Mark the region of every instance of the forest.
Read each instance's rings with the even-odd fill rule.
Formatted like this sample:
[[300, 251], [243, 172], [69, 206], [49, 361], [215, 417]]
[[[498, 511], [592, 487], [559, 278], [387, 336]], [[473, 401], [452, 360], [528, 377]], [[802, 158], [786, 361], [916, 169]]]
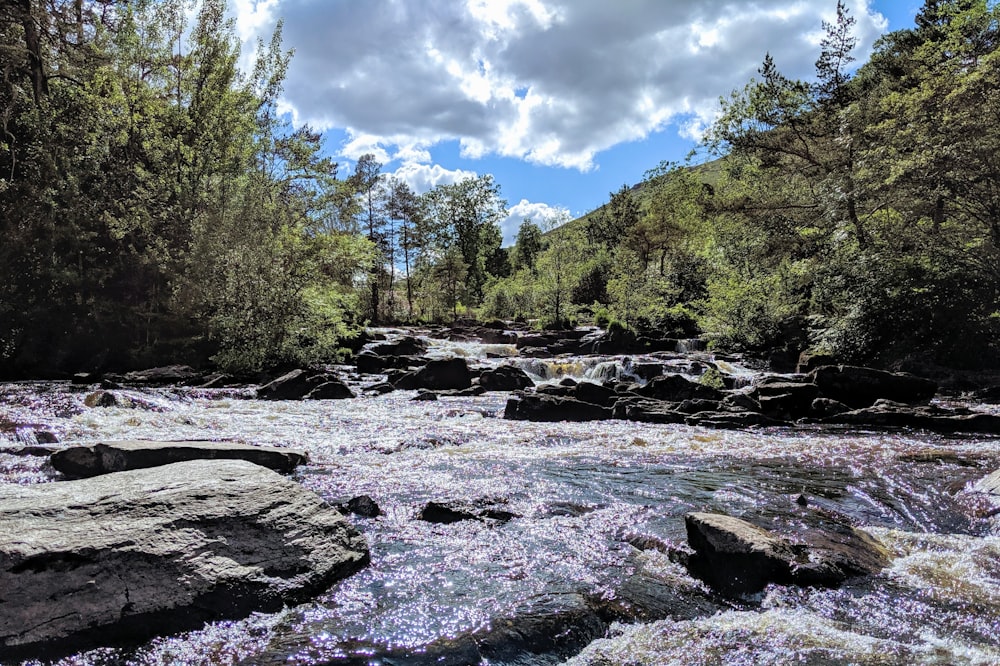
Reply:
[[812, 81], [789, 80], [768, 56], [754, 79], [721, 100], [719, 116], [688, 163], [653, 166], [642, 183], [611, 193], [607, 204], [581, 219], [522, 224], [514, 247], [503, 249], [499, 223], [508, 213], [499, 185], [490, 174], [416, 193], [368, 154], [348, 173], [339, 173], [317, 130], [293, 126], [279, 110], [282, 83], [293, 54], [282, 47], [280, 23], [270, 42], [257, 44], [253, 67], [240, 71], [240, 46], [224, 0], [201, 0], [192, 20], [185, 0], [15, 0], [0, 4], [0, 376], [15, 378], [182, 362], [239, 372], [344, 359], [364, 325], [452, 321], [460, 317], [518, 320], [541, 327], [585, 323], [707, 337], [717, 349], [758, 352], [778, 348], [807, 348], [848, 361], [888, 366], [929, 363], [972, 369], [1000, 364], [1000, 27], [1000, 7], [987, 0], [926, 0], [912, 28], [883, 35], [867, 63], [855, 63], [854, 19], [842, 3], [825, 33]]

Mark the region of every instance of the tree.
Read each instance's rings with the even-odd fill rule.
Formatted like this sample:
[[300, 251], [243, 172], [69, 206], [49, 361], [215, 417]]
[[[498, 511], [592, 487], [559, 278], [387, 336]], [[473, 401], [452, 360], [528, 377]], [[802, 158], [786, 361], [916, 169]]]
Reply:
[[566, 325], [569, 318], [573, 292], [578, 283], [583, 261], [582, 251], [585, 245], [585, 235], [580, 229], [565, 225], [569, 221], [568, 214], [565, 213], [547, 223], [549, 240], [546, 249], [539, 254], [537, 261], [537, 288], [544, 318], [551, 324], [561, 327]]
[[506, 215], [506, 201], [500, 197], [500, 189], [490, 174], [449, 184], [439, 185], [423, 195], [423, 203], [425, 207], [427, 231], [425, 237], [440, 255], [452, 247], [458, 248], [467, 271], [467, 281], [465, 295], [471, 304], [478, 304], [482, 299], [484, 287], [489, 273], [488, 264], [500, 248], [503, 238], [498, 224]]
[[371, 154], [364, 154], [358, 160], [350, 180], [361, 201], [359, 213], [361, 226], [365, 231], [367, 238], [377, 249], [368, 273], [370, 299], [367, 310], [372, 323], [378, 323], [380, 319], [380, 286], [386, 262], [391, 266], [394, 260], [392, 244], [386, 233], [388, 194], [385, 176], [381, 172], [382, 164]]
[[515, 270], [528, 269], [534, 273], [536, 260], [544, 245], [541, 228], [529, 218], [525, 218], [520, 225], [513, 250], [511, 263]]
[[[422, 213], [419, 198], [405, 182], [392, 178], [389, 182], [388, 218], [399, 222], [398, 233], [391, 236], [398, 241], [394, 244], [402, 258], [406, 285], [407, 315], [408, 320], [412, 320], [414, 315], [414, 301], [412, 271], [414, 260], [414, 254], [421, 243], [418, 233]], [[390, 270], [395, 274], [395, 250], [391, 254]], [[391, 293], [394, 280], [390, 279], [390, 288]]]
[[615, 247], [638, 222], [640, 218], [640, 208], [627, 185], [623, 185], [618, 192], [610, 193], [609, 202], [592, 214], [587, 225], [587, 236], [592, 244], [601, 244], [610, 249]]

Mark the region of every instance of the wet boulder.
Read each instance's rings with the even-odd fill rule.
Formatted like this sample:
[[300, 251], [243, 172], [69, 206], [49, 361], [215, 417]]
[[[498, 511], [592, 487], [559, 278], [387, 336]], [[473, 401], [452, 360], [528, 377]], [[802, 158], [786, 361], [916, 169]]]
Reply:
[[[312, 370], [302, 369], [295, 369], [275, 379], [260, 387], [257, 391], [257, 398], [261, 400], [289, 400], [343, 398], [353, 398], [354, 394], [341, 380], [329, 374]], [[323, 386], [315, 395], [312, 393]]]
[[379, 374], [384, 372], [389, 369], [403, 369], [413, 367], [418, 367], [426, 363], [426, 360], [418, 356], [381, 356], [369, 351], [365, 351], [355, 356], [355, 363], [358, 372], [364, 374]]
[[342, 380], [332, 377], [318, 384], [305, 396], [305, 399], [312, 400], [333, 400], [348, 399], [356, 397], [354, 393]]
[[648, 423], [671, 424], [685, 423], [687, 415], [674, 409], [677, 403], [655, 400], [633, 396], [625, 396], [618, 399], [614, 404], [612, 411], [613, 418]]
[[654, 379], [645, 385], [636, 388], [635, 392], [643, 396], [659, 400], [677, 402], [690, 399], [721, 400], [723, 395], [720, 391], [703, 384], [690, 380], [679, 374], [668, 374]]
[[87, 446], [75, 446], [55, 452], [50, 459], [52, 466], [58, 471], [69, 477], [82, 478], [117, 472], [153, 467], [194, 460], [244, 460], [280, 472], [287, 473], [308, 461], [307, 453], [299, 450], [250, 445], [232, 442], [198, 441], [156, 441], [132, 440], [101, 442]]
[[256, 611], [273, 612], [318, 593], [364, 566], [370, 557], [364, 538], [335, 510], [315, 494], [276, 473], [244, 461], [194, 461], [73, 481], [0, 488], [0, 661], [76, 651], [98, 644], [138, 641], [154, 635], [194, 629], [211, 620], [242, 617]]
[[785, 381], [766, 383], [755, 387], [752, 396], [759, 403], [761, 412], [774, 418], [785, 419], [795, 419], [804, 417], [810, 414], [813, 401], [819, 397], [819, 389], [815, 384], [800, 382]]
[[372, 354], [385, 357], [398, 356], [415, 356], [424, 354], [427, 350], [427, 343], [423, 340], [411, 336], [407, 336], [391, 342], [384, 342], [371, 346], [368, 351]]
[[755, 427], [770, 427], [790, 425], [788, 422], [773, 418], [761, 413], [745, 411], [704, 411], [687, 416], [684, 422], [689, 425], [721, 429], [743, 429]]
[[484, 370], [479, 377], [479, 384], [487, 391], [514, 391], [532, 387], [534, 384], [530, 377], [522, 369], [509, 365], [502, 365], [492, 370]]
[[613, 414], [611, 409], [572, 398], [540, 394], [517, 394], [508, 399], [504, 415], [505, 419], [551, 422], [564, 421], [571, 421], [578, 422], [611, 419]]
[[418, 389], [439, 390], [464, 389], [469, 388], [472, 384], [472, 377], [465, 359], [456, 357], [446, 359], [432, 360], [423, 367], [413, 372], [407, 373], [399, 377], [393, 382], [396, 388], [406, 390]]
[[709, 513], [692, 513], [685, 516], [688, 543], [695, 552], [689, 559], [688, 566], [694, 575], [725, 595], [742, 595], [760, 592], [770, 583], [835, 587], [850, 577], [877, 573], [888, 565], [888, 552], [866, 533], [845, 526], [835, 529], [814, 529], [798, 536], [795, 542], [775, 533], [743, 520], [726, 515]]
[[500, 507], [487, 503], [476, 504], [459, 502], [445, 502], [429, 501], [421, 510], [418, 518], [422, 521], [441, 524], [449, 524], [469, 520], [482, 520], [487, 519], [506, 522], [518, 516], [514, 513]]
[[613, 388], [587, 381], [582, 381], [573, 388], [573, 396], [578, 400], [604, 407], [611, 408], [620, 397]]
[[909, 404], [925, 403], [933, 397], [937, 390], [937, 384], [930, 380], [906, 373], [895, 373], [864, 367], [841, 365], [821, 366], [813, 370], [805, 377], [817, 386], [823, 397], [839, 401], [855, 409], [869, 407], [880, 399]]
[[379, 517], [383, 513], [380, 507], [375, 500], [368, 495], [361, 495], [352, 498], [346, 502], [338, 506], [342, 513], [358, 515], [363, 517], [372, 518]]
[[122, 376], [122, 381], [131, 384], [156, 385], [160, 386], [167, 385], [192, 385], [202, 383], [204, 378], [203, 374], [186, 365], [171, 365], [130, 372]]
[[906, 428], [926, 430], [944, 433], [970, 432], [989, 434], [1000, 434], [1000, 415], [983, 412], [974, 412], [967, 409], [957, 408], [953, 409], [934, 406], [922, 406], [916, 407], [891, 401], [879, 400], [871, 407], [849, 411], [822, 418], [822, 423], [881, 428]]

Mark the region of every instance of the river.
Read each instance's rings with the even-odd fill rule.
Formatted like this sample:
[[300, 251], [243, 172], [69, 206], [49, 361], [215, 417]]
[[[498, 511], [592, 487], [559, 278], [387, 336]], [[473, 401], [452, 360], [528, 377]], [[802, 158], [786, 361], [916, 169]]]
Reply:
[[[63, 442], [91, 442], [103, 439], [226, 439], [306, 449], [312, 459], [294, 478], [333, 503], [366, 493], [383, 508], [380, 518], [351, 517], [372, 546], [372, 564], [310, 603], [275, 614], [259, 614], [127, 649], [107, 648], [77, 654], [55, 663], [68, 665], [418, 663], [560, 664], [614, 666], [669, 664], [1000, 664], [1000, 520], [984, 497], [967, 491], [971, 483], [1000, 467], [1000, 438], [807, 429], [735, 431], [614, 421], [591, 423], [533, 423], [503, 420], [506, 393], [416, 403], [406, 391], [339, 401], [262, 402], [239, 390], [169, 389], [122, 390], [138, 407], [89, 408], [82, 405], [86, 390], [56, 381], [0, 385], [0, 419], [50, 430]], [[834, 590], [771, 586], [762, 595], [736, 603], [717, 599], [668, 554], [686, 543], [683, 515], [691, 511], [717, 511], [786, 528], [798, 526], [805, 510], [844, 515], [887, 547], [894, 558], [884, 573]], [[429, 501], [465, 501], [510, 512], [515, 518], [438, 524], [417, 519], [422, 507]], [[557, 362], [519, 360], [539, 381], [628, 369], [628, 359], [568, 359]], [[58, 478], [43, 458], [0, 454], [0, 483], [48, 483]], [[480, 364], [496, 364], [513, 349], [435, 342], [437, 354], [459, 353]], [[32, 428], [0, 433], [0, 446], [33, 442]]]

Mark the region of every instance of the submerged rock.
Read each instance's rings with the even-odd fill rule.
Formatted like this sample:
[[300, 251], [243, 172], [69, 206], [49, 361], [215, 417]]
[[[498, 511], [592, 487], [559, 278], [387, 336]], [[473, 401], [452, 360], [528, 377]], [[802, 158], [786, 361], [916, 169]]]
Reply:
[[689, 559], [689, 568], [694, 575], [725, 595], [741, 595], [759, 592], [771, 583], [836, 587], [849, 577], [876, 573], [888, 565], [888, 553], [867, 534], [846, 526], [836, 530], [810, 530], [800, 536], [797, 543], [743, 520], [722, 514], [692, 513], [684, 517], [689, 544], [696, 552]]
[[370, 558], [364, 538], [336, 511], [315, 494], [276, 473], [244, 461], [196, 461], [67, 482], [0, 488], [0, 660], [53, 654], [195, 628], [208, 621], [244, 616], [255, 611], [277, 612], [285, 603], [302, 601], [362, 567]]
[[423, 508], [419, 516], [420, 520], [433, 523], [446, 524], [468, 520], [479, 520], [488, 519], [506, 522], [518, 516], [512, 512], [492, 506], [477, 506], [467, 503], [430, 501]]
[[88, 446], [77, 446], [61, 450], [52, 454], [50, 462], [56, 470], [70, 477], [90, 477], [109, 473], [153, 467], [191, 460], [244, 460], [280, 472], [290, 472], [296, 467], [309, 461], [307, 454], [302, 451], [228, 442], [200, 441], [156, 441], [133, 440], [101, 442]]

